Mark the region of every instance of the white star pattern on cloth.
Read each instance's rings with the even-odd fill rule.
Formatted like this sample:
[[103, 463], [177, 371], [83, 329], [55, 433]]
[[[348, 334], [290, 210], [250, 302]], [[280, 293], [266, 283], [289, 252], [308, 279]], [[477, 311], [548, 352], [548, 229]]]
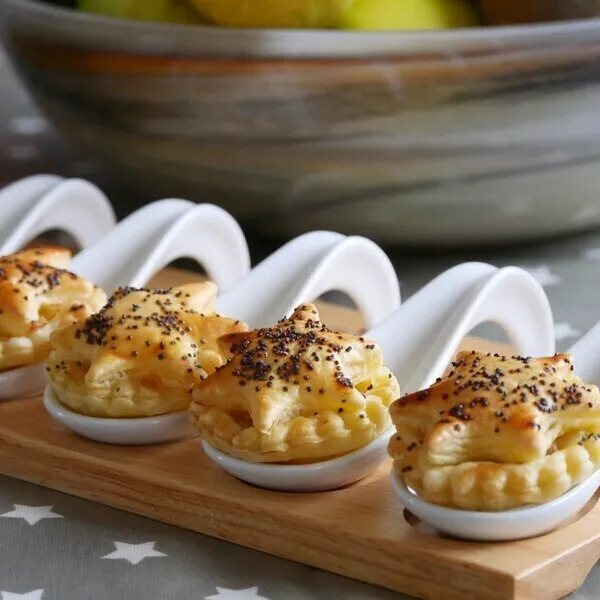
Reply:
[[8, 518], [23, 519], [30, 525], [34, 525], [44, 519], [52, 519], [63, 518], [62, 515], [52, 512], [52, 506], [38, 506], [38, 507], [16, 504], [14, 506], [14, 510], [0, 515], [3, 518]]
[[562, 280], [561, 277], [552, 272], [547, 265], [541, 265], [537, 267], [527, 268], [524, 269], [543, 287], [553, 286], [560, 284]]
[[258, 595], [258, 586], [249, 588], [236, 590], [232, 589], [217, 587], [217, 594], [206, 596], [204, 600], [269, 600], [262, 596]]
[[586, 250], [583, 254], [584, 258], [590, 260], [600, 260], [600, 248], [593, 248]]
[[39, 589], [27, 593], [21, 594], [4, 591], [0, 591], [0, 600], [41, 600], [44, 591], [43, 589]]
[[580, 333], [580, 331], [574, 328], [568, 323], [555, 323], [555, 339], [558, 341], [578, 336]]
[[166, 557], [167, 555], [154, 549], [155, 542], [148, 542], [140, 544], [131, 544], [115, 541], [116, 550], [109, 554], [102, 557], [104, 559], [108, 559], [115, 560], [122, 559], [127, 561], [131, 564], [136, 565], [147, 558], [154, 557]]

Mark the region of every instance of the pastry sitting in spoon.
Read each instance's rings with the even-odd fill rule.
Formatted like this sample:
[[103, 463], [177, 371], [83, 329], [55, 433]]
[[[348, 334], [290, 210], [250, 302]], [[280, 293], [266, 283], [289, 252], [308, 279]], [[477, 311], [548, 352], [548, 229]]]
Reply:
[[450, 372], [428, 389], [401, 398], [392, 404], [391, 414], [398, 433], [390, 441], [389, 452], [394, 460], [397, 475], [422, 498], [435, 504], [471, 510], [498, 511], [534, 504], [542, 504], [557, 498], [600, 469], [600, 393], [596, 385], [586, 385], [574, 374], [571, 358], [567, 355], [535, 359], [463, 352], [459, 355]]
[[50, 379], [60, 402], [75, 412], [92, 417], [111, 418], [149, 417], [186, 410], [190, 403], [192, 388], [225, 362], [226, 358], [218, 352], [216, 339], [227, 333], [246, 331], [245, 324], [213, 313], [217, 290], [215, 284], [204, 282], [185, 285], [168, 290], [119, 288], [100, 311], [83, 322], [58, 330], [52, 337], [52, 352], [47, 362]]
[[232, 352], [233, 358], [211, 376], [196, 385], [190, 410], [192, 420], [208, 444], [241, 460], [253, 463], [307, 463], [329, 459], [346, 454], [363, 447], [391, 428], [388, 406], [399, 393], [398, 382], [383, 363], [381, 350], [376, 344], [359, 337], [330, 331], [321, 323], [314, 305], [306, 304], [296, 309], [292, 315], [272, 327], [225, 336], [220, 341], [223, 352]]
[[50, 334], [58, 328], [83, 319], [100, 308], [106, 299], [104, 292], [92, 283], [65, 270], [71, 259], [71, 251], [61, 248], [40, 248], [0, 257], [0, 371], [41, 363], [45, 360], [50, 352]]

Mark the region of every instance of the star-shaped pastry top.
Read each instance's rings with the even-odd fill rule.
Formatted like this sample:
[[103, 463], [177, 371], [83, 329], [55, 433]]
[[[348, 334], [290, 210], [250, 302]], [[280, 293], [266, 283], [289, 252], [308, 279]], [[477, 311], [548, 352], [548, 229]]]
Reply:
[[[97, 397], [117, 396], [131, 385], [134, 393], [144, 397], [157, 394], [167, 397], [172, 389], [177, 406], [156, 405], [157, 413], [183, 410], [189, 405], [192, 387], [211, 373], [227, 359], [219, 351], [217, 339], [225, 333], [247, 330], [246, 324], [214, 314], [214, 306], [217, 290], [213, 283], [201, 282], [164, 290], [122, 288], [117, 290], [102, 309], [85, 321], [60, 330], [51, 337], [53, 350], [47, 362], [47, 370], [55, 386], [67, 388], [83, 384], [87, 393]], [[140, 416], [131, 414], [111, 414], [102, 412], [111, 408], [111, 403], [96, 403], [94, 416]]]
[[600, 392], [596, 386], [584, 384], [574, 373], [572, 360], [567, 354], [546, 358], [509, 357], [473, 352], [461, 352], [447, 375], [429, 388], [401, 398], [393, 403], [390, 410], [397, 432], [390, 442], [390, 454], [407, 469], [417, 468], [417, 460], [423, 459], [430, 465], [454, 465], [472, 461], [486, 461], [521, 464], [545, 457], [555, 444], [571, 443], [570, 435], [595, 436], [600, 433]]
[[44, 519], [52, 519], [63, 518], [62, 515], [52, 512], [52, 506], [30, 506], [18, 504], [14, 504], [14, 510], [0, 515], [0, 517], [5, 518], [23, 519], [30, 525], [34, 525]]
[[205, 597], [205, 600], [268, 600], [267, 598], [258, 594], [258, 586], [236, 590], [222, 587], [217, 587], [217, 594], [210, 595]]
[[17, 593], [5, 591], [0, 591], [0, 600], [42, 600], [44, 589], [40, 589], [32, 591], [25, 593]]
[[136, 565], [147, 558], [156, 557], [166, 557], [167, 555], [154, 549], [155, 542], [149, 542], [138, 544], [132, 544], [115, 541], [115, 551], [102, 557], [103, 559], [118, 560], [125, 560], [131, 564]]
[[40, 248], [0, 257], [0, 338], [30, 336], [33, 330], [39, 329], [50, 321], [59, 317], [64, 317], [64, 324], [82, 318], [99, 309], [105, 301], [106, 297], [103, 291], [92, 283], [66, 270], [71, 258], [70, 250], [62, 248]]
[[199, 383], [193, 392], [194, 400], [190, 409], [192, 418], [208, 442], [247, 460], [262, 461], [300, 460], [347, 452], [365, 444], [391, 425], [388, 414], [389, 403], [399, 394], [398, 382], [384, 365], [381, 349], [374, 343], [359, 337], [332, 331], [320, 322], [316, 308], [309, 303], [296, 309], [292, 315], [273, 326], [244, 333], [228, 335], [220, 339], [223, 349], [232, 353], [233, 357], [206, 380]]

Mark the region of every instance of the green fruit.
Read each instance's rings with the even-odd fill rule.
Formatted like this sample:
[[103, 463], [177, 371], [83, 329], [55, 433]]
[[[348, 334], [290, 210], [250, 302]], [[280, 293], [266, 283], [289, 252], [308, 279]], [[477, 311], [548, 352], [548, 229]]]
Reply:
[[345, 29], [384, 30], [428, 30], [454, 28], [475, 26], [479, 24], [477, 14], [468, 0], [353, 0], [351, 6], [341, 17], [340, 26]]
[[204, 22], [200, 14], [189, 4], [188, 0], [78, 0], [78, 7], [82, 10], [93, 13], [116, 17], [170, 23], [196, 24]]

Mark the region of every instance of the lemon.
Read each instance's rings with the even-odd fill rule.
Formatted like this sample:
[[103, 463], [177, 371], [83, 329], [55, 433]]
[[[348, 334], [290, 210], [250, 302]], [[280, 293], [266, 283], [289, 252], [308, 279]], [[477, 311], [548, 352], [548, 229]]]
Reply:
[[346, 29], [388, 30], [423, 30], [442, 29], [474, 26], [479, 24], [477, 13], [468, 0], [354, 0], [341, 17], [339, 25]]
[[187, 0], [79, 0], [78, 7], [82, 10], [94, 13], [123, 18], [172, 23], [194, 24], [205, 22], [201, 16], [190, 4]]
[[202, 14], [218, 25], [233, 27], [260, 28], [328, 28], [337, 26], [341, 15], [351, 7], [353, 0], [190, 0]]

